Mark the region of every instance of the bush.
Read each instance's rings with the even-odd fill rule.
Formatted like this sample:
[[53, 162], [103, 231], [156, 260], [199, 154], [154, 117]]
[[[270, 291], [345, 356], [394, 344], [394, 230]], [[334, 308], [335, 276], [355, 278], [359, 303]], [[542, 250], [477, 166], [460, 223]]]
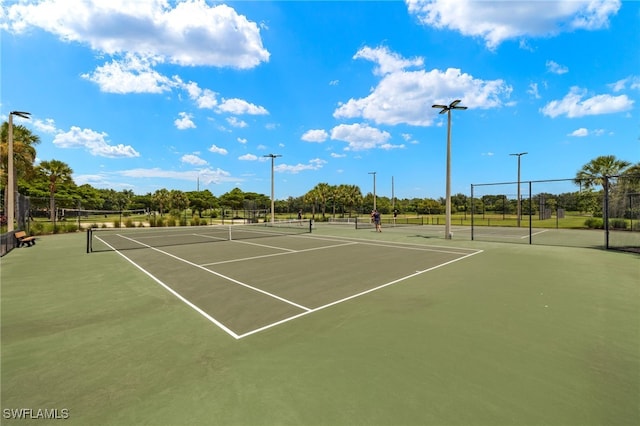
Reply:
[[127, 218], [124, 223], [125, 225], [125, 227], [130, 228], [135, 227], [135, 225], [132, 219], [131, 218]]
[[622, 219], [613, 219], [609, 221], [609, 226], [614, 229], [620, 229], [622, 230], [627, 229], [628, 224], [627, 224], [626, 220]]
[[168, 220], [167, 218], [167, 222], [166, 226], [175, 227], [176, 225], [176, 219], [172, 217], [171, 216]]
[[116, 228], [120, 228], [121, 224], [122, 223], [118, 220], [120, 219], [114, 219], [113, 222], [113, 227]]
[[44, 224], [41, 222], [32, 222], [31, 226], [30, 227], [30, 231], [32, 235], [40, 235], [43, 233], [44, 229]]
[[594, 229], [603, 229], [604, 227], [604, 223], [602, 219], [598, 218], [590, 218], [585, 221], [585, 225], [587, 228]]
[[197, 216], [193, 216], [190, 222], [191, 226], [196, 226], [200, 225], [200, 218]]

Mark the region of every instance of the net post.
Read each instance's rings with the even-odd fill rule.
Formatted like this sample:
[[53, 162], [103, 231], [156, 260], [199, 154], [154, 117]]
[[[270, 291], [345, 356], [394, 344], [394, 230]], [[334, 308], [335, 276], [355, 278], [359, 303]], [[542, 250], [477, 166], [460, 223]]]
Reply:
[[310, 218], [309, 223], [309, 233], [312, 233], [313, 223], [313, 222]]
[[474, 199], [474, 186], [475, 185], [471, 184], [471, 232], [471, 239], [473, 242], [474, 238], [474, 204], [475, 206]]
[[90, 253], [91, 251], [91, 243], [92, 233], [92, 229], [90, 226], [87, 230], [87, 236], [86, 249], [86, 253]]

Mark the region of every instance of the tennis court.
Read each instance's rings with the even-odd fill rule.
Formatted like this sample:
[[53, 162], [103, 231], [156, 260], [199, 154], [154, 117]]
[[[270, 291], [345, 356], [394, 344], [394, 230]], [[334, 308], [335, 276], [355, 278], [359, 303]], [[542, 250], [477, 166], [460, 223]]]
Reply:
[[2, 258], [1, 301], [2, 424], [50, 424], [58, 421], [32, 418], [45, 408], [50, 415], [68, 414], [65, 425], [351, 425], [571, 425], [639, 425], [638, 397], [640, 386], [638, 255], [597, 249], [474, 241], [454, 235], [449, 241], [425, 228], [383, 228], [383, 233], [318, 223], [311, 231], [296, 228], [293, 235], [280, 236], [262, 228], [260, 237], [246, 238], [223, 227], [123, 228], [94, 232], [91, 253], [86, 254], [87, 236], [83, 233], [43, 236], [35, 246], [15, 249]]
[[260, 225], [205, 226], [194, 229], [139, 229], [95, 230], [90, 237], [90, 252], [113, 250], [217, 326], [235, 338], [239, 339], [383, 288], [477, 254], [482, 250], [453, 247], [442, 247], [313, 235], [308, 224], [295, 222], [275, 227]]

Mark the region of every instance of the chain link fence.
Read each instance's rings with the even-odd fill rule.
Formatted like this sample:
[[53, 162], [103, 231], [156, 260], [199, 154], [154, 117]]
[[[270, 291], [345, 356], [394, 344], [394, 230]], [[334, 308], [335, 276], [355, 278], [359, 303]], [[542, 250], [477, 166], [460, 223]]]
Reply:
[[569, 179], [471, 184], [471, 240], [504, 242], [524, 244], [537, 244], [601, 248], [640, 252], [640, 192], [638, 188], [638, 177], [616, 176], [606, 176], [601, 179], [601, 184], [598, 188], [587, 184], [592, 182]]

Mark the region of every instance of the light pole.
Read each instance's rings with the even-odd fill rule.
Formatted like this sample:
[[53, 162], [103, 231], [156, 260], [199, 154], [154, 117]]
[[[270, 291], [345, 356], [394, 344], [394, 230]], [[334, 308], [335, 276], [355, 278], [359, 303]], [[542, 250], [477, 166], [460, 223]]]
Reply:
[[264, 157], [272, 158], [271, 159], [271, 220], [270, 220], [272, 224], [273, 224], [275, 220], [274, 213], [274, 162], [275, 158], [280, 157], [282, 156], [280, 155], [272, 154], [264, 155]]
[[462, 100], [455, 100], [448, 105], [442, 105], [436, 104], [431, 107], [441, 109], [440, 114], [448, 113], [447, 146], [446, 178], [446, 206], [445, 229], [445, 239], [451, 239], [452, 236], [451, 231], [451, 110], [457, 109], [464, 110], [468, 108], [464, 106], [457, 106]]
[[520, 172], [521, 156], [527, 154], [527, 152], [520, 153], [513, 153], [508, 155], [513, 156], [518, 156], [517, 187], [517, 227], [521, 227], [521, 205]]
[[14, 230], [15, 206], [15, 188], [14, 165], [13, 134], [13, 116], [15, 115], [29, 120], [30, 113], [22, 111], [12, 111], [9, 113], [8, 130], [8, 149], [7, 180], [7, 231], [10, 232]]
[[373, 209], [376, 210], [376, 173], [378, 172], [370, 172], [367, 174], [372, 174], [373, 176]]

